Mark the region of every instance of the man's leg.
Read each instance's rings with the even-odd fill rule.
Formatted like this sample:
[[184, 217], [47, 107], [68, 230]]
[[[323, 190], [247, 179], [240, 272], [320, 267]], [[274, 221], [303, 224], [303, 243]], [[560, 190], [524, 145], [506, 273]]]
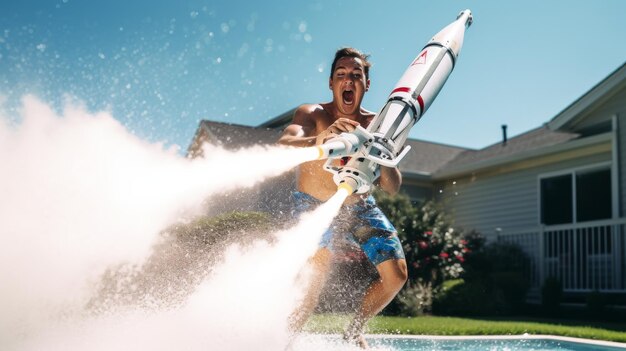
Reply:
[[367, 290], [360, 307], [351, 323], [346, 331], [345, 338], [355, 342], [362, 347], [368, 347], [362, 335], [363, 328], [369, 319], [379, 313], [396, 295], [404, 285], [407, 279], [407, 267], [405, 259], [391, 259], [380, 263], [376, 267], [380, 276], [380, 278], [372, 283]]
[[293, 332], [299, 332], [310, 316], [317, 305], [319, 297], [328, 276], [330, 269], [332, 255], [329, 249], [324, 247], [319, 249], [309, 261], [308, 263], [311, 267], [312, 271], [311, 279], [303, 300], [299, 307], [291, 314], [289, 321], [290, 330]]

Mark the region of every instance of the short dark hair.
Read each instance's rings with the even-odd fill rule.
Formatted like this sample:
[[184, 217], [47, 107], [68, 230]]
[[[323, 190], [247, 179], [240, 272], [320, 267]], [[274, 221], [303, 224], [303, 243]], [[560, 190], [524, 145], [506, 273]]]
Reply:
[[357, 49], [349, 47], [344, 47], [336, 51], [334, 59], [331, 68], [330, 74], [330, 78], [332, 78], [337, 62], [340, 58], [347, 57], [359, 58], [363, 62], [366, 79], [369, 79], [369, 68], [373, 65], [367, 60], [370, 56], [369, 54], [365, 54]]

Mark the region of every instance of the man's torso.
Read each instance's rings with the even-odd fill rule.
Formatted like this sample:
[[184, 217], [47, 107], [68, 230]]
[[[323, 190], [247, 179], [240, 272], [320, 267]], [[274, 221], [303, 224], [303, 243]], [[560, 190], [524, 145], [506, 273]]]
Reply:
[[[334, 195], [337, 191], [337, 186], [333, 180], [333, 174], [324, 170], [323, 166], [326, 160], [317, 160], [303, 163], [297, 168], [297, 186], [298, 190], [309, 194], [320, 200], [325, 201]], [[331, 108], [330, 104], [319, 104], [314, 108], [309, 117], [313, 119], [315, 123], [315, 129], [307, 136], [316, 136], [333, 124], [338, 118], [331, 113]], [[371, 112], [361, 109], [363, 111], [356, 121], [366, 128], [375, 115]], [[367, 196], [367, 193], [362, 195], [351, 195], [344, 203], [349, 204], [361, 201], [363, 196]], [[340, 160], [332, 160], [335, 165], [339, 165]]]

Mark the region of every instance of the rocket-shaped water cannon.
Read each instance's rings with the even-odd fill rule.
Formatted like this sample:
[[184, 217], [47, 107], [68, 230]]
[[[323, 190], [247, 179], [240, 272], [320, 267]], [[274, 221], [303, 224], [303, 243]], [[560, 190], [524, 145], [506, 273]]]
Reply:
[[[328, 158], [324, 168], [334, 174], [334, 180], [340, 188], [346, 189], [351, 193], [363, 193], [368, 191], [373, 181], [377, 179], [380, 173], [379, 166], [396, 167], [409, 150], [410, 146], [403, 146], [413, 125], [421, 118], [438, 94], [452, 71], [461, 49], [465, 31], [472, 23], [472, 15], [469, 9], [460, 13], [455, 21], [444, 28], [431, 39], [409, 66], [392, 91], [387, 102], [367, 128], [358, 127], [350, 133], [344, 133], [319, 146], [319, 159]], [[349, 156], [350, 160], [343, 166], [332, 166], [332, 159]]]

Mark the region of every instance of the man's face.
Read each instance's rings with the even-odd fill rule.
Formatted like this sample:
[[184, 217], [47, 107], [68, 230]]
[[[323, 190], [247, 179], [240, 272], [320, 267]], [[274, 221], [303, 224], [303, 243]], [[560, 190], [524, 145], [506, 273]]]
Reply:
[[363, 96], [369, 87], [369, 80], [365, 78], [364, 66], [361, 59], [352, 57], [342, 57], [336, 63], [335, 71], [329, 81], [330, 88], [333, 92], [333, 98], [340, 112], [347, 115], [351, 115], [359, 112]]

